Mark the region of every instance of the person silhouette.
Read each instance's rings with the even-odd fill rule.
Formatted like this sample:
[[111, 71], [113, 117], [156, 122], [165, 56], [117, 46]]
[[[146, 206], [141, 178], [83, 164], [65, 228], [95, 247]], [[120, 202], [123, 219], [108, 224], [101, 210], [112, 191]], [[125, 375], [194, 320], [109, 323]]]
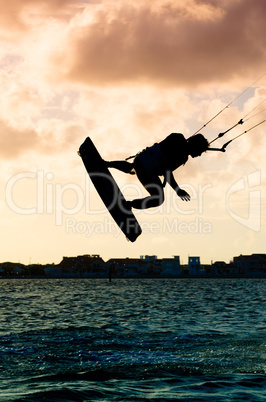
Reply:
[[[183, 201], [190, 201], [190, 195], [184, 190], [179, 187], [173, 175], [173, 171], [187, 162], [189, 156], [194, 158], [199, 156], [208, 149], [208, 140], [201, 134], [197, 134], [186, 139], [181, 133], [172, 133], [163, 140], [143, 150], [136, 155], [130, 157], [122, 161], [105, 161], [107, 168], [114, 168], [129, 174], [136, 174], [139, 180], [150, 195], [146, 197], [127, 201], [127, 204], [130, 208], [141, 209], [156, 207], [160, 205], [164, 202], [164, 187], [167, 182]], [[159, 176], [164, 176], [164, 181], [162, 182]], [[129, 162], [128, 159], [133, 159], [133, 162]]]

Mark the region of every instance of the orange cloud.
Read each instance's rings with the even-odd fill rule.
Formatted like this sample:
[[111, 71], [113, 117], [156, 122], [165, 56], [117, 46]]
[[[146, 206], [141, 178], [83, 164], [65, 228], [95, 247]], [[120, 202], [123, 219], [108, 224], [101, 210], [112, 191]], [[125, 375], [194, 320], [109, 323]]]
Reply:
[[1, 30], [5, 30], [8, 29], [9, 33], [12, 34], [12, 30], [23, 30], [27, 28], [30, 24], [32, 16], [37, 15], [43, 15], [43, 17], [52, 16], [60, 19], [70, 15], [69, 13], [74, 11], [77, 7], [81, 7], [85, 5], [84, 1], [63, 0], [11, 0], [7, 1], [3, 0], [0, 0], [0, 7], [1, 11], [0, 16], [0, 20]]
[[[176, 94], [177, 86], [187, 88], [208, 82], [217, 83], [228, 82], [237, 77], [250, 82], [246, 75], [250, 72], [254, 75], [265, 60], [265, 20], [266, 8], [264, 0], [257, 0], [253, 5], [247, 0], [235, 1], [195, 0], [167, 2], [156, 0], [150, 4], [143, 0], [130, 5], [128, 1], [118, 2], [107, 0], [100, 2], [73, 2], [69, 0], [48, 1], [34, 0], [17, 1], [11, 0], [6, 5], [0, 0], [3, 10], [0, 17], [6, 21], [14, 15], [19, 28], [19, 21], [30, 21], [24, 18], [28, 10], [36, 16], [39, 7], [40, 25], [32, 24], [32, 31], [15, 36], [16, 46], [2, 46], [2, 71], [0, 77], [2, 96], [0, 103], [1, 155], [7, 157], [24, 153], [26, 149], [49, 154], [67, 147], [74, 140], [69, 133], [73, 127], [79, 142], [85, 128], [90, 136], [93, 131], [104, 142], [105, 149], [109, 150], [114, 138], [128, 138], [120, 144], [121, 153], [127, 150], [129, 142], [134, 152], [158, 139], [172, 131], [181, 131], [188, 137], [193, 131], [189, 125], [193, 119], [196, 131], [198, 127], [195, 122], [200, 119], [204, 103], [198, 103], [201, 95], [197, 91], [197, 98], [190, 102], [184, 93]], [[204, 123], [220, 109], [220, 102], [207, 109], [202, 118]], [[60, 16], [60, 9], [64, 15], [67, 9], [72, 16], [69, 20], [57, 21], [49, 16]], [[64, 105], [60, 104], [65, 94], [68, 101]], [[6, 138], [5, 133], [13, 137], [13, 142]], [[148, 144], [143, 144], [144, 135], [146, 139]], [[10, 25], [10, 32], [16, 29]], [[213, 95], [219, 98], [219, 91]], [[259, 70], [255, 78], [262, 74]], [[163, 82], [166, 88], [159, 87]]]
[[34, 148], [38, 143], [38, 137], [36, 133], [33, 129], [20, 129], [9, 126], [6, 122], [0, 120], [0, 154], [1, 158], [10, 159], [16, 158], [19, 155], [24, 152]]
[[13, 160], [29, 152], [35, 153], [36, 158], [42, 155], [57, 155], [57, 157], [71, 148], [74, 154], [81, 141], [80, 138], [84, 138], [86, 134], [83, 128], [78, 124], [74, 122], [63, 122], [60, 120], [50, 119], [48, 120], [42, 120], [39, 122], [37, 127], [21, 128], [11, 126], [6, 122], [0, 119], [0, 157], [3, 159]]
[[137, 82], [142, 83], [161, 83], [171, 85], [184, 85], [189, 86], [212, 81], [219, 82], [243, 75], [254, 74], [254, 70], [260, 74], [265, 65], [266, 57], [266, 5], [264, 0], [253, 2], [249, 0], [219, 2], [218, 1], [188, 1], [189, 8], [178, 6], [174, 2], [154, 7], [137, 3], [131, 6], [119, 3], [115, 6], [105, 6], [95, 14], [94, 21], [84, 26], [71, 28], [65, 49], [53, 59], [68, 80], [92, 85], [108, 85]]

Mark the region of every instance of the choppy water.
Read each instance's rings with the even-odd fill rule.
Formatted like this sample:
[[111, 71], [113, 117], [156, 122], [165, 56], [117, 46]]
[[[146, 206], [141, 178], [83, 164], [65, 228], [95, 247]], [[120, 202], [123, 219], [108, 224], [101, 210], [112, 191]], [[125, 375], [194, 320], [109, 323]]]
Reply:
[[0, 280], [0, 401], [95, 401], [99, 400], [136, 401], [155, 400], [200, 401], [264, 401], [266, 396], [266, 363], [265, 358], [266, 336], [266, 280], [239, 279], [115, 280], [111, 284], [106, 280], [76, 279], [52, 280], [46, 279], [31, 279]]

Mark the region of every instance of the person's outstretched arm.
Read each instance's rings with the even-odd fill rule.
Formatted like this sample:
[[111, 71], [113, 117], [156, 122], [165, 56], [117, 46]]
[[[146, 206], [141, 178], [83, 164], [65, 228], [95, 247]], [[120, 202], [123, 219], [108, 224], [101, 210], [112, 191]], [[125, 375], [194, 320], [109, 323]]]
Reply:
[[186, 191], [181, 189], [177, 183], [173, 175], [172, 171], [167, 171], [165, 176], [166, 182], [170, 183], [169, 184], [174, 190], [180, 198], [184, 201], [190, 201], [190, 196]]

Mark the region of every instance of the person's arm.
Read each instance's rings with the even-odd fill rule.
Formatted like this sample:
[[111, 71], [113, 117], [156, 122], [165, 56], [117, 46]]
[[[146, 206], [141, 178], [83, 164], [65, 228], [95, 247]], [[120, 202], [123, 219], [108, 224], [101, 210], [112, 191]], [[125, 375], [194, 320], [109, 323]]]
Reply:
[[177, 183], [173, 175], [172, 171], [167, 171], [165, 175], [166, 182], [170, 183], [169, 184], [174, 190], [180, 198], [184, 201], [188, 201], [190, 200], [190, 196], [186, 191], [181, 189]]

